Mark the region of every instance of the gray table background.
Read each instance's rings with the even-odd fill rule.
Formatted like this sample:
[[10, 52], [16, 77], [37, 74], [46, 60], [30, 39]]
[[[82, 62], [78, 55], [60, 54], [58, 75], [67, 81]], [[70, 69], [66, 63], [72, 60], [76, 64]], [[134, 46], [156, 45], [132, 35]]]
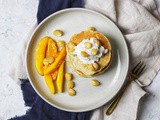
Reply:
[[[38, 0], [0, 0], [0, 120], [4, 120], [14, 116], [16, 115], [20, 115], [24, 114], [27, 108], [27, 107], [24, 106], [24, 103], [21, 91], [19, 86], [8, 76], [7, 75], [10, 68], [14, 63], [14, 57], [18, 54], [19, 46], [24, 37], [26, 36], [30, 29], [36, 21], [36, 15], [38, 4]], [[151, 85], [145, 89], [145, 90], [149, 92], [150, 94], [144, 97], [141, 101], [139, 105], [138, 116], [138, 120], [160, 120], [160, 71], [157, 76]], [[159, 13], [160, 11], [160, 0], [156, 0], [157, 2], [157, 6], [159, 6]]]

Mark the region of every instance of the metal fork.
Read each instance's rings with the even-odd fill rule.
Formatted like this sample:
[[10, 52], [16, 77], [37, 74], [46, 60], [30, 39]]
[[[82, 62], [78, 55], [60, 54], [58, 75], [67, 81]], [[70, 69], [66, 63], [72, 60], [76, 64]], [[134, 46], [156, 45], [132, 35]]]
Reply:
[[[112, 101], [109, 105], [106, 110], [106, 115], [109, 115], [113, 112], [120, 100], [127, 87], [129, 86], [132, 81], [137, 80], [137, 79], [143, 71], [145, 68], [145, 64], [144, 64], [140, 61], [131, 71], [129, 74], [129, 79], [121, 91]], [[142, 84], [139, 82], [138, 82], [138, 84]], [[139, 85], [141, 86], [143, 85]]]

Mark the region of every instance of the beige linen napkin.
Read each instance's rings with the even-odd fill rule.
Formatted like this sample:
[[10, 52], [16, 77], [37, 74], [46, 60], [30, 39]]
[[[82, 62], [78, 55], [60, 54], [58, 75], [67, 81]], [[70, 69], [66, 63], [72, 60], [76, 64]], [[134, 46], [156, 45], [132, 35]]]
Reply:
[[[126, 39], [130, 53], [131, 66], [137, 64], [137, 62], [141, 60], [145, 63], [147, 67], [145, 71], [141, 76], [139, 79], [146, 86], [150, 84], [158, 72], [160, 68], [160, 17], [157, 10], [154, 0], [97, 0], [86, 0], [85, 3], [85, 7], [99, 12], [103, 14], [112, 20], [119, 27]], [[106, 105], [94, 112], [91, 119], [94, 120], [99, 120], [103, 119], [110, 120], [135, 120], [137, 117], [137, 110], [139, 101], [142, 96], [144, 96], [145, 92], [134, 82], [132, 82], [132, 83], [120, 101], [117, 107], [114, 112], [110, 116], [106, 116], [105, 113]]]
[[[143, 60], [147, 66], [146, 70], [139, 79], [144, 85], [149, 85], [156, 75], [160, 68], [160, 24], [159, 17], [154, 0], [85, 0], [85, 7], [99, 12], [103, 14], [109, 18], [120, 28], [126, 39], [130, 51], [131, 61], [132, 64], [136, 64], [139, 60]], [[127, 90], [120, 101], [117, 107], [111, 116], [106, 116], [105, 113], [106, 105], [94, 111], [91, 117], [91, 120], [134, 120], [136, 119], [137, 113], [138, 104], [141, 97], [145, 95], [146, 92], [141, 89], [134, 81]], [[18, 83], [18, 78], [27, 78], [25, 67], [25, 59], [24, 57], [25, 53], [26, 45], [29, 39], [29, 37], [37, 25], [36, 23], [31, 30], [31, 33], [25, 38], [21, 44], [20, 53], [15, 62], [16, 63], [9, 73], [12, 78]]]

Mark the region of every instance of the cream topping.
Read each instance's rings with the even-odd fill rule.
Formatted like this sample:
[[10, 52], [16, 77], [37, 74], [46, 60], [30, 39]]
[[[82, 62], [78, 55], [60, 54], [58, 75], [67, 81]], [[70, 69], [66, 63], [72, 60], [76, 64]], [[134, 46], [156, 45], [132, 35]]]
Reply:
[[[97, 44], [93, 41], [97, 38], [92, 38], [88, 39], [85, 39], [80, 42], [75, 48], [75, 50], [73, 54], [76, 54], [79, 59], [85, 64], [90, 64], [96, 62], [100, 61], [99, 60], [102, 56], [104, 54], [108, 53], [108, 49], [106, 49], [102, 46], [98, 47], [98, 44]], [[87, 42], [88, 42], [92, 44], [92, 48], [88, 49], [85, 48], [84, 43]], [[94, 55], [96, 56], [91, 55], [91, 51], [93, 48], [98, 50], [99, 51], [97, 55]], [[84, 51], [88, 53], [90, 55], [88, 57], [84, 57], [81, 55], [81, 51]]]

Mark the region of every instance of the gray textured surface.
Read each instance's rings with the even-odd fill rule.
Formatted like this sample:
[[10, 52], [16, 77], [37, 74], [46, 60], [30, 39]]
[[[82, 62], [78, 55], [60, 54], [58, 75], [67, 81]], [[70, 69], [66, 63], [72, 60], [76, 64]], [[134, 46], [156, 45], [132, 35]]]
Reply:
[[25, 35], [27, 35], [30, 29], [34, 23], [32, 22], [36, 20], [36, 15], [38, 3], [38, 0], [0, 0], [0, 67], [0, 116], [0, 120], [5, 120], [16, 115], [21, 115], [25, 113], [27, 108], [23, 106], [25, 105], [24, 104], [21, 91], [19, 86], [10, 78], [7, 75], [10, 68], [14, 63], [14, 56], [17, 56], [20, 42], [22, 41]]
[[[18, 53], [18, 47], [20, 43], [33, 25], [35, 20], [36, 20], [36, 13], [38, 4], [38, 0], [0, 0], [0, 67], [1, 65], [0, 72], [0, 120], [6, 119], [12, 117], [16, 115], [20, 115], [24, 114], [26, 109], [28, 109], [22, 104], [24, 104], [20, 88], [14, 81], [7, 76], [8, 71], [10, 68], [13, 63], [14, 65], [14, 58]], [[158, 75], [155, 79], [151, 85], [147, 88], [146, 89], [150, 94], [144, 97], [141, 101], [138, 112], [138, 120], [160, 120], [160, 88], [160, 71]], [[157, 5], [160, 6], [160, 0], [157, 0]], [[160, 7], [159, 6], [159, 11], [160, 11]]]

